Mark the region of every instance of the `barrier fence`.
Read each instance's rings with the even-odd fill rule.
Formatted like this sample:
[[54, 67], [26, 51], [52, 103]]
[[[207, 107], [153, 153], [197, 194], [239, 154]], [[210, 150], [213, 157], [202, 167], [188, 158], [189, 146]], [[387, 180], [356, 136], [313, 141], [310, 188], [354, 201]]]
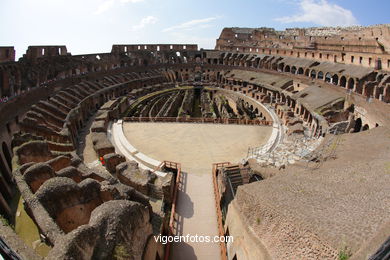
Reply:
[[250, 125], [259, 125], [272, 126], [273, 121], [262, 120], [256, 119], [252, 120], [248, 119], [239, 119], [217, 118], [196, 118], [176, 117], [124, 117], [122, 121], [129, 122], [169, 122], [192, 123], [204, 123], [227, 124]]
[[[222, 214], [220, 206], [221, 197], [219, 193], [218, 185], [217, 180], [217, 172], [219, 168], [230, 165], [230, 162], [225, 162], [221, 163], [214, 163], [213, 165], [212, 172], [213, 182], [215, 201], [215, 206], [217, 213], [218, 230], [219, 234], [220, 237], [225, 236], [225, 232], [224, 231]], [[227, 260], [227, 251], [225, 242], [220, 242], [220, 246], [221, 260]]]
[[[172, 203], [171, 210], [171, 216], [170, 214], [168, 233], [169, 236], [176, 235], [175, 233], [174, 227], [175, 215], [178, 192], [180, 182], [181, 174], [181, 164], [179, 163], [168, 161], [164, 161], [162, 165], [162, 167], [163, 167], [176, 170], [177, 173], [176, 178], [175, 187], [174, 187]], [[171, 247], [171, 243], [169, 241], [166, 245], [165, 251], [164, 260], [168, 260], [170, 256]]]

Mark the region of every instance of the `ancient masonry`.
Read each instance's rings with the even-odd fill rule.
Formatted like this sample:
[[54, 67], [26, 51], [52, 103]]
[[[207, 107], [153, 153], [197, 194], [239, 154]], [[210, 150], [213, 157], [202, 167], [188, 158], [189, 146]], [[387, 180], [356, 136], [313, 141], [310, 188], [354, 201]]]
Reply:
[[[237, 237], [233, 242], [219, 244], [222, 259], [390, 259], [390, 138], [390, 25], [376, 25], [367, 27], [287, 29], [279, 32], [271, 28], [223, 28], [214, 50], [200, 50], [194, 44], [113, 45], [110, 53], [71, 55], [65, 46], [30, 46], [22, 58], [16, 61], [14, 47], [0, 47], [0, 214], [0, 254], [22, 259], [168, 259], [177, 248], [154, 240], [153, 235], [173, 235], [180, 215], [176, 208], [181, 178], [180, 162], [156, 161], [139, 152], [121, 137], [121, 122], [167, 122], [260, 125], [272, 128], [272, 133], [265, 145], [249, 147], [241, 162], [223, 163], [215, 162], [212, 173], [219, 234]], [[25, 238], [35, 234], [35, 240], [32, 244]], [[20, 227], [31, 228], [27, 235]], [[28, 223], [21, 224], [21, 214]]]

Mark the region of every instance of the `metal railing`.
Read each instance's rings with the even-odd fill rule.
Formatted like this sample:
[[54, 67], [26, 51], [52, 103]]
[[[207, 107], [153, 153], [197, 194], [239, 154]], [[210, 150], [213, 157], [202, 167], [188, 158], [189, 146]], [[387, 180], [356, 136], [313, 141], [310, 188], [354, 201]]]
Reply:
[[[213, 182], [215, 201], [215, 206], [217, 214], [218, 229], [219, 235], [220, 237], [225, 236], [225, 234], [223, 224], [222, 212], [220, 206], [221, 197], [219, 192], [217, 180], [217, 170], [222, 167], [230, 165], [230, 162], [223, 162], [221, 163], [215, 163], [214, 162], [212, 170]], [[220, 242], [220, 246], [221, 260], [227, 260], [227, 250], [225, 242]]]
[[217, 118], [196, 118], [176, 117], [124, 117], [122, 121], [129, 122], [169, 122], [192, 123], [203, 123], [226, 124], [249, 125], [259, 125], [272, 126], [273, 121], [262, 120], [256, 119], [252, 120], [248, 119], [239, 119]]
[[[174, 225], [176, 209], [177, 198], [181, 175], [181, 164], [179, 163], [168, 161], [164, 161], [162, 167], [163, 167], [176, 170], [177, 174], [176, 175], [176, 180], [174, 189], [173, 194], [172, 202], [170, 219], [169, 220], [168, 235], [170, 236], [175, 235]], [[171, 247], [171, 243], [168, 242], [166, 245], [165, 250], [164, 260], [168, 260], [170, 255]]]

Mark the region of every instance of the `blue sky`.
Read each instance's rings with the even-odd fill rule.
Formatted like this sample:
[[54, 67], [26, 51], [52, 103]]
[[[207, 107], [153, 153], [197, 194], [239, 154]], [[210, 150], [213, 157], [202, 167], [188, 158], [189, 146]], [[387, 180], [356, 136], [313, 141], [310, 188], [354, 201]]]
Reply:
[[110, 51], [112, 44], [139, 43], [197, 43], [202, 48], [214, 48], [216, 39], [224, 27], [272, 27], [279, 29], [295, 27], [364, 25], [389, 23], [390, 0], [240, 0], [198, 0], [194, 1], [182, 0], [167, 0], [163, 1], [153, 0], [0, 0], [0, 46], [15, 46], [18, 58], [24, 54], [28, 45], [66, 45], [71, 54], [79, 54]]

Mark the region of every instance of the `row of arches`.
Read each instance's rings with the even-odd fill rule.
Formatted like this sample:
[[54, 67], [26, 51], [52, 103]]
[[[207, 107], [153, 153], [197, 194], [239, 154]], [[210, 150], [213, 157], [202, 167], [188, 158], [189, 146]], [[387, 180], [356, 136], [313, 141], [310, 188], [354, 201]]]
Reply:
[[318, 72], [314, 69], [308, 69], [310, 68], [305, 69], [301, 67], [290, 66], [288, 65], [284, 66], [282, 62], [281, 64], [278, 65], [279, 71], [298, 75], [303, 75], [309, 77], [313, 79], [319, 79], [331, 84], [341, 86], [341, 87], [353, 90], [356, 89], [357, 86], [356, 86], [359, 81], [357, 78], [349, 77], [349, 78], [344, 75], [337, 74], [335, 73], [333, 74], [329, 72], [318, 71]]
[[[255, 56], [249, 58], [250, 54], [230, 53], [223, 53], [220, 58], [218, 64], [228, 66], [239, 66], [256, 69], [265, 69], [276, 70], [282, 72], [305, 76], [314, 79], [322, 80], [330, 84], [337, 85], [350, 91], [364, 96], [367, 98], [375, 98], [385, 102], [390, 102], [390, 86], [380, 83], [380, 80], [375, 79], [375, 74], [368, 74], [363, 78], [345, 75], [341, 73], [336, 73], [324, 71], [318, 71], [314, 68], [309, 68], [285, 64], [282, 57], [277, 57], [268, 55], [263, 57]], [[387, 74], [381, 75], [385, 77], [388, 76]], [[315, 65], [319, 65], [318, 61]]]
[[[268, 96], [269, 103], [274, 104], [283, 103], [289, 107], [294, 113], [302, 118], [308, 125], [310, 129], [313, 136], [319, 136], [323, 134], [322, 129], [316, 117], [312, 115], [310, 111], [303, 106], [302, 104], [298, 104], [296, 100], [292, 99], [290, 96], [286, 95], [282, 92], [274, 91], [269, 90], [261, 86], [251, 84], [253, 91], [251, 91], [252, 97], [258, 99], [254, 93], [256, 90], [262, 93], [266, 96]], [[222, 87], [228, 86], [229, 89], [235, 91], [240, 91], [244, 94], [249, 94], [244, 90], [240, 87], [244, 87], [249, 83], [226, 78], [222, 75], [217, 73], [218, 82], [222, 83]]]

